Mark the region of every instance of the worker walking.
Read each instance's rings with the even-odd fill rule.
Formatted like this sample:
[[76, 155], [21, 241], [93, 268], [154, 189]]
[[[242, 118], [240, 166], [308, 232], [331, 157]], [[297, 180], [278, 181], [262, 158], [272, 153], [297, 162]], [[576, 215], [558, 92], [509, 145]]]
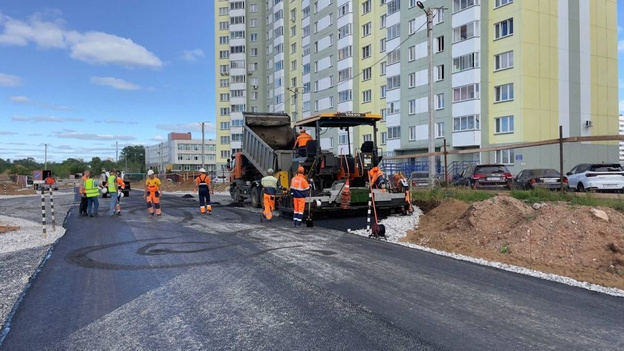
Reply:
[[85, 183], [89, 178], [90, 171], [89, 170], [85, 170], [82, 177], [81, 176], [81, 181], [79, 191], [81, 198], [80, 204], [79, 207], [79, 216], [87, 216], [87, 211], [88, 199], [86, 195], [85, 187]]
[[295, 149], [297, 149], [299, 157], [300, 156], [306, 156], [306, 146], [308, 142], [308, 141], [312, 140], [312, 136], [307, 133], [306, 130], [301, 127], [300, 127], [299, 131], [299, 135], [297, 137], [295, 144]]
[[98, 197], [100, 194], [100, 189], [99, 185], [100, 185], [98, 180], [93, 179], [93, 174], [92, 176], [89, 172], [87, 180], [84, 183], [84, 188], [88, 203], [86, 212], [89, 217], [93, 217], [98, 215], [99, 206], [99, 202]]
[[293, 225], [296, 227], [301, 226], [303, 218], [303, 214], [305, 209], [305, 200], [309, 193], [309, 184], [304, 175], [305, 169], [301, 166], [299, 166], [297, 172], [298, 174], [292, 178], [290, 187], [291, 195], [293, 198]]
[[195, 187], [194, 191], [198, 191], [199, 197], [200, 206], [200, 210], [202, 214], [211, 214], [212, 210], [210, 198], [210, 194], [214, 194], [211, 183], [211, 178], [205, 174], [206, 170], [202, 168], [198, 171], [202, 174], [195, 178]]
[[121, 178], [117, 176], [117, 170], [113, 169], [107, 179], [107, 190], [110, 195], [111, 199], [109, 210], [109, 215], [112, 216], [117, 215], [121, 215], [120, 206], [119, 199], [120, 201], [120, 196], [118, 191], [125, 188], [125, 184]]
[[273, 216], [273, 212], [275, 208], [275, 197], [277, 193], [278, 179], [274, 177], [274, 170], [270, 168], [266, 171], [268, 175], [261, 179], [261, 184], [263, 188], [263, 193], [264, 211], [261, 218], [265, 218], [269, 221], [271, 221]]
[[161, 188], [161, 181], [154, 176], [154, 171], [150, 169], [147, 173], [148, 177], [146, 180], [145, 192], [143, 197], [147, 202], [148, 213], [153, 216], [155, 212], [158, 217], [161, 217], [161, 212], [160, 197], [162, 193]]

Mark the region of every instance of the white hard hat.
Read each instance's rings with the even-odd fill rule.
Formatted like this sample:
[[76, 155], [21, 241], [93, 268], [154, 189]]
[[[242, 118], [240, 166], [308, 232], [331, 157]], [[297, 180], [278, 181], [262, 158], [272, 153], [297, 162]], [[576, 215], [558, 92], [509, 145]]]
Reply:
[[102, 189], [101, 187], [101, 192], [102, 194], [106, 194], [108, 190], [107, 187], [103, 187]]
[[207, 171], [203, 168], [201, 168], [200, 167], [199, 172], [204, 173]]
[[124, 191], [119, 191], [118, 194], [119, 197], [122, 198], [125, 196], [123, 192]]
[[148, 175], [153, 175], [154, 173], [154, 171], [150, 169], [149, 171], [148, 169], [147, 175], [150, 176]]
[[267, 173], [272, 174], [274, 173], [274, 170], [271, 168], [270, 167], [267, 171]]

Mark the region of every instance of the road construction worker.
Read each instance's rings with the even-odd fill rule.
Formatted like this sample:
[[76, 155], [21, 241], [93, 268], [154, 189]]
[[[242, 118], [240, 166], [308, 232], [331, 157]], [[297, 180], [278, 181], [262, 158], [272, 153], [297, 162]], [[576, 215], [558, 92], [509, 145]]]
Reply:
[[275, 196], [277, 193], [278, 179], [274, 177], [274, 170], [270, 168], [266, 171], [268, 175], [261, 179], [261, 184], [263, 188], [263, 193], [264, 211], [262, 215], [264, 219], [265, 218], [269, 221], [271, 221], [275, 207]]
[[297, 137], [295, 144], [295, 149], [297, 149], [299, 157], [300, 156], [306, 156], [306, 146], [308, 142], [308, 141], [312, 140], [312, 137], [308, 134], [307, 134], [306, 130], [300, 127], [299, 131], [299, 135]]
[[211, 178], [205, 174], [206, 170], [203, 168], [199, 168], [200, 175], [195, 178], [195, 187], [194, 191], [198, 191], [199, 197], [200, 206], [200, 210], [202, 214], [211, 214], [212, 210], [210, 198], [210, 194], [214, 193], [211, 183]]
[[88, 178], [89, 178], [90, 172], [89, 170], [85, 170], [82, 177], [81, 176], [81, 181], [79, 191], [81, 197], [81, 201], [79, 207], [79, 216], [87, 216], [87, 211], [88, 199], [86, 195], [85, 187], [85, 183]]
[[107, 178], [107, 190], [110, 195], [111, 199], [109, 210], [109, 215], [112, 216], [117, 215], [121, 215], [120, 206], [119, 199], [120, 201], [120, 196], [119, 191], [125, 188], [125, 184], [121, 178], [117, 176], [117, 170], [113, 169]]
[[99, 206], [99, 202], [98, 197], [100, 194], [100, 181], [93, 179], [93, 175], [89, 174], [87, 179], [84, 183], [84, 187], [86, 196], [88, 201], [87, 210], [87, 214], [90, 218], [98, 215]]
[[148, 177], [146, 180], [145, 192], [143, 197], [147, 202], [148, 213], [153, 216], [155, 212], [158, 217], [162, 216], [161, 215], [161, 211], [160, 198], [162, 192], [161, 189], [161, 181], [154, 176], [154, 171], [150, 169], [147, 173]]
[[368, 173], [369, 181], [369, 185], [374, 188], [381, 188], [383, 183], [384, 179], [383, 173], [379, 167], [375, 166], [375, 167], [371, 168]]
[[299, 166], [297, 172], [298, 174], [292, 178], [290, 187], [291, 195], [293, 198], [293, 225], [296, 227], [301, 225], [305, 208], [305, 200], [309, 193], [309, 184], [304, 175], [305, 169], [301, 166]]

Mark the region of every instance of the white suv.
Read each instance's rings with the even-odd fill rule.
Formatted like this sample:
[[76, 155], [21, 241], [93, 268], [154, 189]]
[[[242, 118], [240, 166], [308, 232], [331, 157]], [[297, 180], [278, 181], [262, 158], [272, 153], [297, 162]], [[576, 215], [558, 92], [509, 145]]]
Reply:
[[624, 171], [621, 165], [616, 163], [603, 164], [580, 164], [574, 167], [567, 175], [569, 187], [578, 191], [585, 191], [589, 190], [602, 191], [615, 191], [624, 192]]

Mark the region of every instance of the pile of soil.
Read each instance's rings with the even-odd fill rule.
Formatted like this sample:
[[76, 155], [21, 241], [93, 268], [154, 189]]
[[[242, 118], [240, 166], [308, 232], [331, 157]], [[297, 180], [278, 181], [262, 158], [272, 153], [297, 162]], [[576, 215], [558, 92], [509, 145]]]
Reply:
[[[610, 208], [596, 208], [581, 206], [572, 206], [566, 203], [549, 203], [536, 209], [516, 199], [500, 195], [488, 200], [469, 204], [453, 199], [445, 200], [435, 209], [421, 217], [419, 227], [409, 233], [402, 241], [409, 242], [445, 251], [459, 253], [464, 255], [526, 267], [548, 273], [553, 273], [596, 284], [624, 289], [624, 214]], [[608, 217], [608, 221], [593, 214], [596, 210], [604, 212]]]
[[4, 225], [0, 224], [0, 234], [5, 234], [10, 232], [19, 230], [21, 228], [17, 226], [12, 226]]
[[0, 196], [5, 195], [32, 195], [36, 194], [36, 191], [31, 188], [22, 188], [15, 183], [10, 181], [5, 181], [0, 183]]

